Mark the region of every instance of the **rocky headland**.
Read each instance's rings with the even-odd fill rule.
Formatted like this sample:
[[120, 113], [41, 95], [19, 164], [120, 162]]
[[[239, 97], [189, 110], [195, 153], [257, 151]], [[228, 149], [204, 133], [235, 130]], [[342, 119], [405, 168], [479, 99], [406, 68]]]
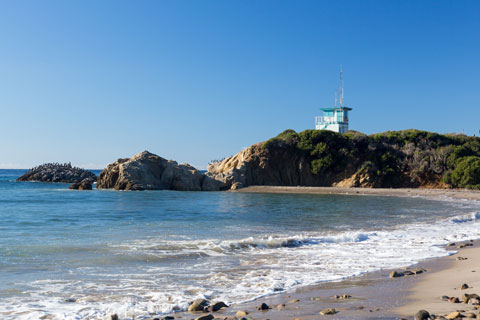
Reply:
[[480, 189], [480, 138], [454, 134], [440, 134], [417, 130], [391, 131], [379, 134], [367, 135], [353, 131], [342, 134], [329, 131], [309, 130], [297, 133], [292, 130], [287, 130], [275, 137], [265, 142], [255, 144], [231, 157], [209, 164], [207, 176], [222, 183], [222, 189], [237, 189], [250, 186], [291, 186], [389, 188], [459, 188]]
[[74, 167], [69, 163], [62, 164], [58, 163], [46, 163], [31, 169], [26, 173], [17, 179], [17, 181], [28, 181], [51, 182], [76, 183], [79, 183], [83, 181], [93, 183], [97, 178], [95, 174], [91, 172], [81, 168]]
[[146, 150], [130, 158], [122, 158], [113, 163], [108, 165], [100, 174], [98, 178], [97, 185], [97, 189], [134, 190], [168, 190], [191, 191], [218, 191], [223, 187], [222, 183], [205, 175], [191, 165], [183, 163], [179, 164], [172, 160], [167, 160]]

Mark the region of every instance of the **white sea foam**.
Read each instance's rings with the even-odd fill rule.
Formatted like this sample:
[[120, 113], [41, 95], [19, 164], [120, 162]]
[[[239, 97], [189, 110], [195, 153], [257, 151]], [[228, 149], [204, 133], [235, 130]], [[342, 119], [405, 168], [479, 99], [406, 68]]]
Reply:
[[[26, 284], [25, 296], [5, 298], [0, 303], [0, 315], [2, 319], [37, 319], [48, 314], [54, 319], [101, 319], [113, 312], [124, 318], [144, 319], [153, 314], [159, 314], [186, 309], [190, 300], [200, 297], [206, 297], [231, 303], [246, 301], [301, 285], [308, 285], [324, 281], [333, 281], [384, 268], [396, 268], [414, 264], [420, 260], [449, 255], [443, 246], [449, 242], [480, 238], [480, 213], [474, 212], [469, 214], [443, 219], [434, 223], [413, 223], [386, 230], [363, 230], [326, 233], [322, 232], [283, 236], [271, 235], [232, 240], [192, 240], [170, 241], [152, 239], [126, 242], [111, 246], [111, 250], [123, 258], [131, 256], [133, 261], [148, 261], [149, 257], [155, 257], [157, 262], [169, 257], [178, 263], [173, 267], [168, 264], [145, 264], [128, 270], [107, 273], [100, 267], [78, 269], [88, 280], [71, 279], [57, 280], [41, 280]], [[192, 262], [181, 264], [182, 256], [186, 259], [198, 258]], [[65, 302], [70, 298], [74, 298], [75, 302]]]

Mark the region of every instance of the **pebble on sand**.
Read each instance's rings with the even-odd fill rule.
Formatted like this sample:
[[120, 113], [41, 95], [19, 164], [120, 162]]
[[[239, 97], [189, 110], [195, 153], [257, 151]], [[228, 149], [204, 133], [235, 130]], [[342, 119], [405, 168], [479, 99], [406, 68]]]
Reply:
[[396, 271], [392, 271], [389, 276], [391, 278], [403, 277], [404, 275], [404, 273]]
[[333, 308], [328, 308], [326, 309], [325, 309], [321, 311], [320, 312], [321, 315], [332, 315], [337, 313], [337, 311]]
[[414, 320], [429, 320], [431, 316], [430, 315], [428, 311], [424, 310], [419, 310], [415, 315]]
[[460, 312], [453, 312], [451, 313], [446, 316], [445, 317], [445, 318], [450, 320], [463, 317]]
[[262, 303], [258, 308], [257, 306], [257, 310], [262, 311], [268, 310], [271, 309], [266, 303]]
[[248, 313], [247, 311], [239, 310], [236, 312], [236, 317], [246, 317]]

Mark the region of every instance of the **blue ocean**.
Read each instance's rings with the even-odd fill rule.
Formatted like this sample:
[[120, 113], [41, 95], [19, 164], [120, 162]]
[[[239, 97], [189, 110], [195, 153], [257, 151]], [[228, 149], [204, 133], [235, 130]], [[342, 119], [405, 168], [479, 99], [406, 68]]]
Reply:
[[67, 184], [14, 181], [26, 170], [0, 170], [0, 319], [102, 319], [113, 312], [122, 317], [140, 319], [184, 309], [192, 299], [202, 297], [237, 303], [311, 284], [339, 280], [374, 270], [411, 265], [421, 260], [448, 254], [443, 246], [450, 241], [480, 238], [480, 206], [479, 202], [438, 198], [343, 195], [256, 194], [225, 192], [197, 192], [153, 191], [133, 192], [102, 190], [85, 191], [69, 190]]

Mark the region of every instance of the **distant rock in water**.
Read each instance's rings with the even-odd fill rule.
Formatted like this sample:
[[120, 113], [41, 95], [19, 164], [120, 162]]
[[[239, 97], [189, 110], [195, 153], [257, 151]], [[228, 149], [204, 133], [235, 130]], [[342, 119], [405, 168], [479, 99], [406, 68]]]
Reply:
[[69, 186], [69, 189], [78, 190], [92, 190], [92, 182], [90, 182], [90, 181], [86, 179], [80, 182], [75, 183]]
[[52, 182], [77, 183], [84, 181], [92, 183], [96, 180], [96, 175], [89, 171], [80, 168], [74, 167], [69, 163], [62, 164], [56, 163], [47, 163], [30, 169], [27, 173], [17, 179], [17, 181], [29, 181]]
[[123, 158], [107, 166], [100, 174], [97, 181], [97, 189], [134, 190], [168, 190], [191, 191], [215, 191], [220, 190], [222, 183], [204, 175], [199, 170], [188, 164], [179, 164], [172, 160], [168, 160], [147, 151], [143, 151], [129, 159]]

